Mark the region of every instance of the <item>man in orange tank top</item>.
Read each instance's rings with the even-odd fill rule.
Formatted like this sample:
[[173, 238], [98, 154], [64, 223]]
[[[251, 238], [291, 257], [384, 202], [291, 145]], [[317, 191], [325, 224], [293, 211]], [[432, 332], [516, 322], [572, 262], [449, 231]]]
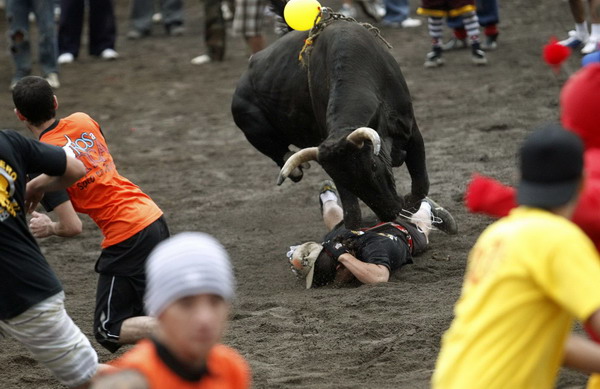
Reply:
[[83, 228], [77, 212], [89, 215], [102, 231], [104, 237], [101, 254], [94, 268], [100, 274], [97, 287], [94, 323], [94, 334], [97, 342], [113, 353], [123, 344], [131, 344], [149, 335], [156, 324], [154, 319], [144, 315], [142, 298], [145, 288], [145, 278], [144, 267], [147, 257], [156, 244], [169, 236], [169, 231], [161, 210], [138, 186], [119, 174], [99, 125], [85, 113], [75, 113], [65, 118], [55, 119], [58, 101], [48, 83], [40, 77], [25, 77], [17, 83], [13, 91], [13, 99], [17, 116], [40, 141], [62, 147], [70, 155], [75, 157], [85, 165], [87, 174], [65, 191], [48, 193], [42, 202], [47, 211], [54, 211], [59, 220], [54, 222], [45, 214], [34, 212], [29, 227], [36, 239], [54, 235], [68, 237], [79, 234]]
[[150, 315], [157, 317], [158, 327], [151, 340], [145, 339], [132, 349], [110, 364], [118, 368], [119, 372], [109, 371], [107, 375], [97, 380], [93, 387], [97, 389], [128, 388], [229, 389], [245, 389], [250, 387], [250, 372], [246, 360], [233, 349], [219, 343], [225, 329], [230, 309], [230, 302], [234, 296], [234, 278], [227, 252], [216, 239], [204, 233], [183, 232], [159, 244], [149, 257], [146, 265], [148, 281], [145, 298], [146, 308]]

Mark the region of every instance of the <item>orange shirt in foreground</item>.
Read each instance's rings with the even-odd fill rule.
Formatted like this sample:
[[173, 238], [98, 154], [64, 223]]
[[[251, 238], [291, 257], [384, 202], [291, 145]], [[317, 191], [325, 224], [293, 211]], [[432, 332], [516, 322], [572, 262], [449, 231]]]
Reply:
[[141, 373], [146, 379], [151, 389], [171, 388], [184, 389], [246, 389], [250, 387], [250, 372], [248, 364], [243, 357], [234, 350], [224, 345], [218, 344], [213, 347], [208, 355], [206, 368], [208, 372], [203, 378], [196, 382], [186, 381], [174, 372], [160, 359], [155, 346], [151, 340], [145, 339], [138, 343], [135, 347], [110, 364], [120, 369], [135, 370]]

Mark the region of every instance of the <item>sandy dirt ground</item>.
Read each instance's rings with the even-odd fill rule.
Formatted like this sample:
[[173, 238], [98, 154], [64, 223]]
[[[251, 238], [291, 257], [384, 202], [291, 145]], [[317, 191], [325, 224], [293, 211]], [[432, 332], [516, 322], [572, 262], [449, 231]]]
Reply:
[[[459, 294], [468, 250], [491, 219], [466, 213], [461, 198], [471, 172], [480, 171], [514, 185], [516, 149], [526, 134], [537, 125], [558, 118], [558, 94], [569, 73], [578, 69], [580, 56], [575, 54], [558, 76], [541, 60], [541, 48], [551, 35], [563, 36], [573, 24], [566, 1], [502, 0], [499, 49], [490, 54], [487, 68], [471, 65], [468, 50], [447, 53], [445, 67], [433, 70], [422, 67], [429, 44], [426, 25], [413, 29], [382, 29], [383, 36], [393, 45], [392, 53], [400, 64], [412, 94], [416, 116], [426, 143], [432, 197], [453, 212], [461, 228], [458, 236], [448, 236], [434, 230], [430, 250], [395, 274], [389, 283], [373, 286], [305, 290], [288, 268], [285, 254], [289, 245], [320, 238], [326, 231], [320, 218], [317, 194], [319, 183], [327, 176], [317, 164], [307, 171], [302, 181], [275, 186], [278, 170], [274, 163], [251, 147], [230, 116], [230, 102], [237, 80], [247, 65], [248, 53], [240, 37], [229, 36], [226, 61], [196, 68], [188, 61], [202, 52], [202, 3], [186, 0], [186, 34], [180, 38], [166, 37], [158, 24], [152, 37], [136, 42], [126, 41], [128, 1], [117, 3], [119, 26], [118, 50], [123, 58], [109, 64], [88, 56], [85, 44], [78, 62], [62, 67], [59, 116], [82, 110], [100, 122], [120, 172], [142, 187], [163, 208], [173, 233], [188, 230], [208, 231], [222, 241], [232, 256], [238, 283], [238, 295], [225, 342], [239, 350], [251, 364], [255, 388], [428, 388], [443, 332], [451, 322], [453, 305]], [[45, 254], [65, 286], [67, 310], [86, 334], [91, 336], [96, 277], [92, 267], [99, 254], [101, 236], [96, 226], [84, 215], [84, 233], [72, 239], [51, 238], [40, 241]], [[0, 388], [57, 388], [62, 387], [12, 339], [0, 339]], [[8, 87], [12, 70], [5, 39], [0, 46], [0, 128], [14, 128], [26, 132], [13, 114]], [[557, 386], [561, 388], [583, 388], [586, 376], [563, 369]], [[396, 170], [399, 193], [406, 193], [410, 184], [404, 166]], [[93, 341], [102, 362], [114, 357]], [[4, 15], [0, 10], [0, 31], [6, 31]], [[272, 25], [267, 26], [268, 40], [273, 41]], [[340, 2], [323, 2], [337, 10]]]

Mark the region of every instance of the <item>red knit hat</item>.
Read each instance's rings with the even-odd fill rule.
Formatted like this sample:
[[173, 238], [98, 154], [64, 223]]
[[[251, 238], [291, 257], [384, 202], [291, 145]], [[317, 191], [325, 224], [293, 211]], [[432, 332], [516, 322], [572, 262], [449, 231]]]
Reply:
[[571, 76], [562, 89], [560, 96], [561, 116], [562, 125], [567, 129], [576, 133], [582, 138], [586, 149], [593, 148], [600, 148], [600, 64], [591, 64], [579, 70]]

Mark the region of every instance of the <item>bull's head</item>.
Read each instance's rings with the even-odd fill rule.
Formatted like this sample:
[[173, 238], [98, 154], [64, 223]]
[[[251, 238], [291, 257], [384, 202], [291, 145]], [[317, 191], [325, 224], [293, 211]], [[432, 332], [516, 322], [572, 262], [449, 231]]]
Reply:
[[345, 138], [335, 139], [328, 138], [318, 147], [313, 147], [300, 150], [287, 160], [280, 173], [278, 184], [281, 184], [294, 168], [305, 162], [312, 160], [317, 160], [338, 186], [344, 188], [359, 198], [383, 221], [394, 220], [403, 207], [403, 201], [396, 192], [395, 181], [392, 171], [389, 146], [384, 145], [381, 153], [382, 143], [379, 135], [374, 129], [363, 127], [355, 130]]

